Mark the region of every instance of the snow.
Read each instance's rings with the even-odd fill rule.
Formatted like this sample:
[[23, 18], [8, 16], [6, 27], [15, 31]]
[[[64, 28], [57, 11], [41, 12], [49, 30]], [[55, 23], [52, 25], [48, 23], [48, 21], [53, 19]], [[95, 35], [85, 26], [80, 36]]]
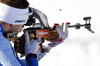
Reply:
[[99, 24], [100, 18], [99, 20], [100, 14], [100, 7], [99, 0], [28, 0], [30, 4], [30, 6], [40, 10], [46, 14], [47, 15], [50, 26], [51, 26], [55, 23], [59, 23], [61, 24], [63, 22], [70, 22], [72, 24], [80, 23], [84, 24], [83, 17], [90, 16], [92, 17], [91, 21], [92, 25], [91, 27], [95, 32], [95, 34], [91, 33], [85, 29], [83, 28], [82, 28], [79, 30], [75, 30], [74, 28], [70, 28], [68, 29], [69, 33], [69, 35], [65, 42], [54, 48], [39, 62], [39, 66], [100, 66], [100, 35]]

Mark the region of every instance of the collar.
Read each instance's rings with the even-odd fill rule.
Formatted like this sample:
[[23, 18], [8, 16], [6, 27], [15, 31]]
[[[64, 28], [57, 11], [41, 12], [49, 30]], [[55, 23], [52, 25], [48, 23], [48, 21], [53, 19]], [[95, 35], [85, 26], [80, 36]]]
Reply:
[[2, 33], [3, 35], [4, 31], [2, 27], [0, 23], [0, 33]]

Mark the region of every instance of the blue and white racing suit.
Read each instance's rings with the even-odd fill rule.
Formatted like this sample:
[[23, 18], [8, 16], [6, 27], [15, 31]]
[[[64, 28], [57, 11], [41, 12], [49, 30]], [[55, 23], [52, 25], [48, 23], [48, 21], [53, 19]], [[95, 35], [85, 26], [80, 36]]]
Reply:
[[[27, 64], [23, 64], [19, 58], [15, 55], [15, 52], [14, 52], [10, 43], [9, 40], [6, 39], [3, 35], [4, 32], [2, 27], [0, 23], [0, 66], [24, 66]], [[38, 61], [33, 57], [28, 57], [27, 63], [28, 61], [28, 66], [38, 66]]]

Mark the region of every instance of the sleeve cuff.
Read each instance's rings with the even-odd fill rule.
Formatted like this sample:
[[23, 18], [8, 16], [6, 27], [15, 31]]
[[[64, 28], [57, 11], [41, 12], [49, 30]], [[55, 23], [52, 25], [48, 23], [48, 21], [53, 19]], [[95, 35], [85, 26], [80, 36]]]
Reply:
[[37, 56], [38, 55], [34, 54], [31, 53], [26, 56], [26, 61], [27, 61], [29, 57], [34, 57], [37, 61]]

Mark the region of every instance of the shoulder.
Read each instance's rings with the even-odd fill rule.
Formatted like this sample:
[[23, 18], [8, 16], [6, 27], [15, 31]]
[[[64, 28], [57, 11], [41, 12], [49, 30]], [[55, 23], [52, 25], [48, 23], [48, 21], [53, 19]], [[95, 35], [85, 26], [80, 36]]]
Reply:
[[8, 39], [4, 37], [2, 33], [0, 33], [0, 42], [9, 42], [9, 40]]
[[5, 48], [6, 49], [11, 47], [10, 44], [9, 40], [4, 37], [3, 34], [0, 33], [0, 48]]

